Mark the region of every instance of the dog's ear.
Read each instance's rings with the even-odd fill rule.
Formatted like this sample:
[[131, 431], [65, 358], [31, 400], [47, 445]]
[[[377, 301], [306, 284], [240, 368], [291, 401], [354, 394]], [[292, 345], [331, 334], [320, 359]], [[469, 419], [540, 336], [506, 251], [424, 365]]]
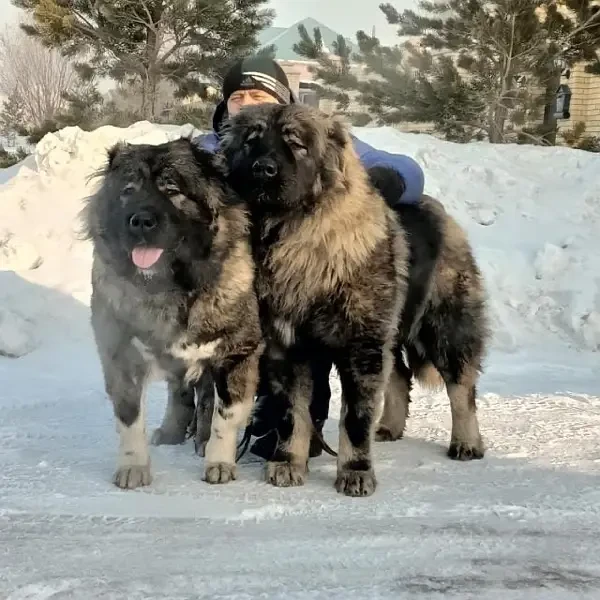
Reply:
[[351, 141], [347, 125], [341, 116], [332, 116], [328, 125], [328, 139], [344, 150]]
[[353, 151], [352, 143], [345, 120], [337, 116], [333, 116], [326, 120], [326, 143], [325, 154], [323, 158], [323, 169], [319, 177], [316, 178], [313, 191], [316, 196], [322, 193], [323, 189], [341, 183], [345, 186], [347, 178], [346, 169], [347, 169], [346, 158], [347, 153]]
[[107, 164], [107, 170], [112, 170], [118, 163], [118, 158], [124, 153], [128, 150], [129, 146], [127, 143], [121, 141], [118, 142], [108, 149], [107, 154], [108, 161]]

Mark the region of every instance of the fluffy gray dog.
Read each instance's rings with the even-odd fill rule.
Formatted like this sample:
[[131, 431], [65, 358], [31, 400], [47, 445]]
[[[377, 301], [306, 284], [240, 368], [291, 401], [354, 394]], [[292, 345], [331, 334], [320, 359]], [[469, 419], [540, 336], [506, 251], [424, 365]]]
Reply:
[[[193, 386], [200, 386], [200, 411], [206, 416], [213, 413], [210, 431], [205, 422], [200, 428], [201, 445], [205, 444], [205, 479], [211, 483], [225, 483], [236, 478], [235, 461], [237, 430], [247, 424], [255, 395], [262, 344], [246, 212], [224, 180], [211, 155], [194, 147], [189, 140], [179, 140], [159, 145], [116, 146], [111, 150], [98, 192], [90, 198], [83, 214], [85, 229], [94, 246], [91, 310], [94, 334], [104, 374], [106, 390], [113, 402], [120, 442], [114, 483], [121, 488], [133, 488], [151, 483], [150, 455], [146, 436], [144, 390], [153, 373], [169, 380], [169, 407], [163, 424], [155, 435], [157, 443], [182, 437], [194, 413]], [[214, 414], [211, 408], [213, 381], [217, 392]], [[210, 373], [207, 387], [201, 384], [202, 373]]]

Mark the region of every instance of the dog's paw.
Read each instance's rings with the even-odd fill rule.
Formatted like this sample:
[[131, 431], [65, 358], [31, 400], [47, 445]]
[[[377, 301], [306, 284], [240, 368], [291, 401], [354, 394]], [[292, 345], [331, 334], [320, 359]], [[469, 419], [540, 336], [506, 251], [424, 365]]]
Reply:
[[391, 442], [399, 440], [404, 436], [402, 431], [398, 433], [393, 431], [384, 425], [380, 425], [377, 429], [375, 435], [375, 441], [380, 442]]
[[287, 462], [268, 462], [266, 469], [267, 470], [266, 477], [267, 482], [277, 487], [292, 487], [304, 485], [308, 468]]
[[338, 474], [335, 485], [337, 491], [351, 497], [365, 497], [373, 494], [377, 486], [377, 481], [373, 470], [366, 471], [348, 470], [343, 470]]
[[113, 481], [116, 486], [123, 489], [134, 489], [138, 487], [147, 486], [152, 482], [152, 476], [149, 463], [148, 465], [126, 465], [118, 467], [113, 478]]
[[208, 463], [205, 468], [204, 480], [208, 483], [213, 484], [225, 484], [236, 479], [237, 477], [236, 468], [236, 464], [218, 463]]
[[465, 461], [480, 459], [484, 457], [485, 452], [483, 444], [481, 441], [475, 444], [464, 442], [452, 441], [448, 450], [448, 457], [454, 460]]
[[155, 446], [166, 445], [179, 445], [184, 443], [186, 439], [186, 430], [170, 430], [159, 427], [153, 433], [151, 437], [151, 444]]

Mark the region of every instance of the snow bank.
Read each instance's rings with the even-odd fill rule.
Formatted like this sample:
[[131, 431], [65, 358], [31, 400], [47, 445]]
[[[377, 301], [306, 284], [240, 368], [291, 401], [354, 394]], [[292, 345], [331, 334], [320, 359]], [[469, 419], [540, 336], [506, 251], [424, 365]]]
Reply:
[[6, 308], [0, 307], [0, 356], [14, 358], [18, 358], [27, 354], [33, 350], [35, 345], [30, 323], [20, 315]]
[[73, 126], [45, 136], [38, 144], [33, 155], [17, 165], [0, 173], [0, 319], [0, 355], [19, 356], [41, 345], [48, 347], [65, 340], [77, 340], [89, 336], [86, 306], [89, 302], [91, 251], [89, 243], [80, 241], [78, 216], [84, 198], [93, 192], [96, 182], [92, 177], [105, 162], [107, 149], [119, 141], [156, 144], [196, 132], [192, 126], [155, 126], [147, 122], [140, 122], [128, 128], [104, 127], [90, 133]]
[[[468, 232], [486, 280], [492, 312], [495, 349], [504, 353], [545, 348], [549, 345], [595, 352], [600, 344], [600, 238], [597, 234], [600, 215], [600, 156], [561, 148], [546, 149], [521, 146], [494, 146], [482, 143], [461, 145], [444, 142], [427, 135], [403, 134], [389, 128], [356, 128], [358, 137], [378, 148], [412, 155], [426, 170], [426, 192], [439, 198]], [[42, 331], [53, 318], [74, 324], [73, 303], [83, 306], [89, 302], [90, 246], [77, 239], [77, 217], [83, 198], [92, 192], [94, 183], [87, 180], [105, 161], [106, 149], [121, 139], [133, 143], [159, 143], [192, 133], [192, 126], [158, 126], [142, 121], [126, 129], [107, 127], [88, 133], [74, 127], [48, 135], [38, 144], [34, 155], [12, 170], [9, 178], [0, 174], [0, 203], [2, 218], [0, 225], [0, 291], [4, 284], [1, 270], [10, 271], [29, 284], [21, 292], [46, 298], [48, 288], [59, 295], [48, 303], [25, 302], [19, 295], [0, 293], [0, 307], [34, 323]], [[87, 320], [84, 306], [81, 320]]]
[[550, 345], [563, 345], [565, 349], [598, 350], [600, 340], [600, 238], [597, 233], [600, 216], [600, 155], [570, 149], [509, 145], [498, 146], [481, 143], [463, 145], [444, 142], [427, 135], [402, 134], [390, 128], [356, 130], [360, 138], [374, 146], [411, 155], [422, 165], [426, 174], [426, 192], [438, 198], [467, 230], [485, 277], [492, 310], [496, 349], [511, 352], [521, 349], [543, 349]]

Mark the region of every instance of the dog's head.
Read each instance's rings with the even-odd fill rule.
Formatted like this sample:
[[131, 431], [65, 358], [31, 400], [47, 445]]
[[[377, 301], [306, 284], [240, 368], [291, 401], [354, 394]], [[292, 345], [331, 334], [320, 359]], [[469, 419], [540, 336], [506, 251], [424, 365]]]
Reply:
[[197, 148], [186, 138], [158, 145], [136, 145], [118, 144], [109, 150], [107, 165], [100, 174], [102, 179], [99, 189], [89, 200], [82, 214], [86, 236], [94, 243], [96, 252], [122, 276], [151, 291], [160, 291], [182, 285], [181, 279], [189, 278], [189, 266], [209, 257], [218, 226], [218, 215], [225, 199], [224, 177], [215, 165], [213, 156]]
[[340, 120], [329, 117], [305, 105], [274, 105], [246, 107], [225, 126], [221, 149], [231, 182], [254, 209], [259, 206], [265, 210], [282, 211], [310, 210], [324, 194], [346, 184], [347, 157], [352, 145], [348, 130]]

